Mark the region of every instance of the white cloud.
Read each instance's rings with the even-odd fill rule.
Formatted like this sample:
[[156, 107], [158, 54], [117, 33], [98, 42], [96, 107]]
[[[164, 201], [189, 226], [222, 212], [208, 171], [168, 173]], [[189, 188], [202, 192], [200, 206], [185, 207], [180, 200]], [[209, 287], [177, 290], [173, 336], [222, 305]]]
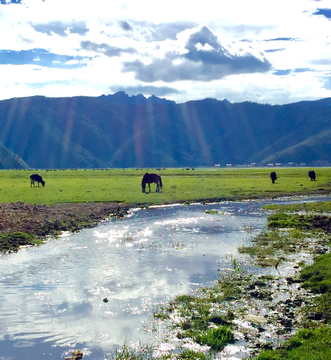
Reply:
[[[179, 102], [207, 97], [226, 98], [231, 101], [254, 101], [278, 103], [331, 96], [329, 88], [330, 66], [329, 62], [331, 22], [326, 16], [313, 14], [318, 9], [330, 8], [329, 1], [293, 0], [282, 0], [272, 3], [263, 0], [220, 2], [206, 0], [202, 3], [173, 0], [161, 3], [150, 0], [135, 0], [119, 1], [95, 0], [91, 2], [56, 0], [37, 1], [33, 0], [22, 0], [21, 4], [0, 5], [0, 73], [3, 77], [0, 86], [0, 99], [18, 96], [42, 95], [51, 96], [99, 94], [120, 86], [125, 92], [125, 87], [158, 93], [167, 92], [167, 97]], [[24, 60], [24, 56], [31, 55], [31, 51], [35, 51], [34, 66]], [[230, 64], [223, 64], [226, 55], [233, 60]], [[7, 50], [14, 58], [11, 63]], [[49, 68], [55, 65], [63, 68]], [[177, 92], [171, 93], [176, 88]]]

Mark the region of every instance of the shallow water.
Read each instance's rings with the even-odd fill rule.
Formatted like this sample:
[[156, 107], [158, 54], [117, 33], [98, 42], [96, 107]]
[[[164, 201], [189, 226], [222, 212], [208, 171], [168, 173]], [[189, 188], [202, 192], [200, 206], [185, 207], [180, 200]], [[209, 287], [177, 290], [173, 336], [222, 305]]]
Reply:
[[[150, 305], [157, 301], [168, 299], [215, 280], [218, 271], [231, 267], [230, 254], [235, 255], [239, 245], [265, 226], [267, 214], [259, 209], [268, 202], [245, 202], [182, 206], [169, 206], [132, 211], [129, 217], [122, 220], [112, 220], [101, 223], [98, 227], [63, 237], [59, 240], [50, 241], [39, 247], [23, 249], [16, 253], [0, 257], [0, 360], [43, 359], [60, 359], [64, 352], [74, 348], [85, 349], [85, 358], [93, 360], [105, 359], [104, 354], [112, 350], [114, 346], [146, 339], [146, 334], [142, 329], [142, 322], [148, 318]], [[205, 210], [216, 210], [218, 214], [207, 214]]]

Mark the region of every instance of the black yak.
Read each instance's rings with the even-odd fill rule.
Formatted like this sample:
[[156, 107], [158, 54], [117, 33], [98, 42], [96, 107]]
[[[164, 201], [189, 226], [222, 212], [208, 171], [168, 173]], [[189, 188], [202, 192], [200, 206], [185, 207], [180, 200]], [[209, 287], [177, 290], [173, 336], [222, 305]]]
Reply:
[[34, 186], [35, 182], [38, 182], [38, 186], [39, 188], [39, 183], [41, 183], [43, 187], [45, 186], [45, 182], [39, 174], [32, 174], [30, 177], [31, 187], [32, 185]]
[[272, 183], [275, 183], [275, 181], [277, 178], [276, 172], [272, 171], [270, 174], [270, 178], [272, 181]]
[[315, 181], [316, 179], [316, 175], [314, 170], [310, 170], [308, 173], [309, 178], [310, 176], [311, 181]]

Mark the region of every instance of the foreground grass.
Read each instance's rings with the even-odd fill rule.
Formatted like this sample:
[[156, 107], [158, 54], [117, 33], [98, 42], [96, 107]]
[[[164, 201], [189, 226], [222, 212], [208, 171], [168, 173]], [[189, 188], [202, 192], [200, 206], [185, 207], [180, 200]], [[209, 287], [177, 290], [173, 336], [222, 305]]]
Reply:
[[263, 351], [259, 356], [254, 359], [259, 360], [327, 360], [331, 359], [331, 328], [327, 326], [322, 326], [313, 330], [305, 329], [301, 330], [292, 338], [283, 344], [280, 349]]
[[[320, 168], [316, 170], [317, 176], [317, 181], [310, 181], [307, 168], [277, 168], [277, 178], [275, 185], [271, 183], [269, 176], [271, 170], [266, 168], [246, 169], [229, 169], [207, 168], [205, 169], [125, 169], [51, 170], [30, 171], [26, 170], [0, 170], [0, 203], [21, 201], [27, 203], [52, 205], [58, 203], [114, 201], [131, 204], [162, 204], [177, 201], [191, 201], [236, 200], [254, 198], [263, 198], [297, 194], [307, 194], [330, 191], [331, 168]], [[141, 193], [141, 178], [146, 171], [159, 173], [162, 177], [164, 187], [162, 192], [154, 193], [156, 185], [152, 184], [152, 192], [148, 194]], [[38, 172], [46, 182], [45, 187], [31, 188], [29, 177], [32, 172]]]

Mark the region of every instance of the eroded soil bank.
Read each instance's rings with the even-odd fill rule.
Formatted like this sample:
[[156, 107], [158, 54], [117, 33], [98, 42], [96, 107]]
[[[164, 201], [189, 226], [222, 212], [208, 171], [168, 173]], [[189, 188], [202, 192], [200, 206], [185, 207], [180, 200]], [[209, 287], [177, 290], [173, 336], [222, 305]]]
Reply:
[[65, 231], [75, 232], [85, 228], [96, 226], [101, 221], [112, 216], [116, 216], [120, 217], [124, 216], [133, 205], [110, 202], [84, 203], [67, 203], [57, 204], [53, 206], [27, 204], [22, 202], [17, 202], [13, 203], [6, 203], [0, 204], [0, 252], [13, 251], [17, 250], [19, 246], [37, 243], [39, 238], [49, 235], [55, 235]]

